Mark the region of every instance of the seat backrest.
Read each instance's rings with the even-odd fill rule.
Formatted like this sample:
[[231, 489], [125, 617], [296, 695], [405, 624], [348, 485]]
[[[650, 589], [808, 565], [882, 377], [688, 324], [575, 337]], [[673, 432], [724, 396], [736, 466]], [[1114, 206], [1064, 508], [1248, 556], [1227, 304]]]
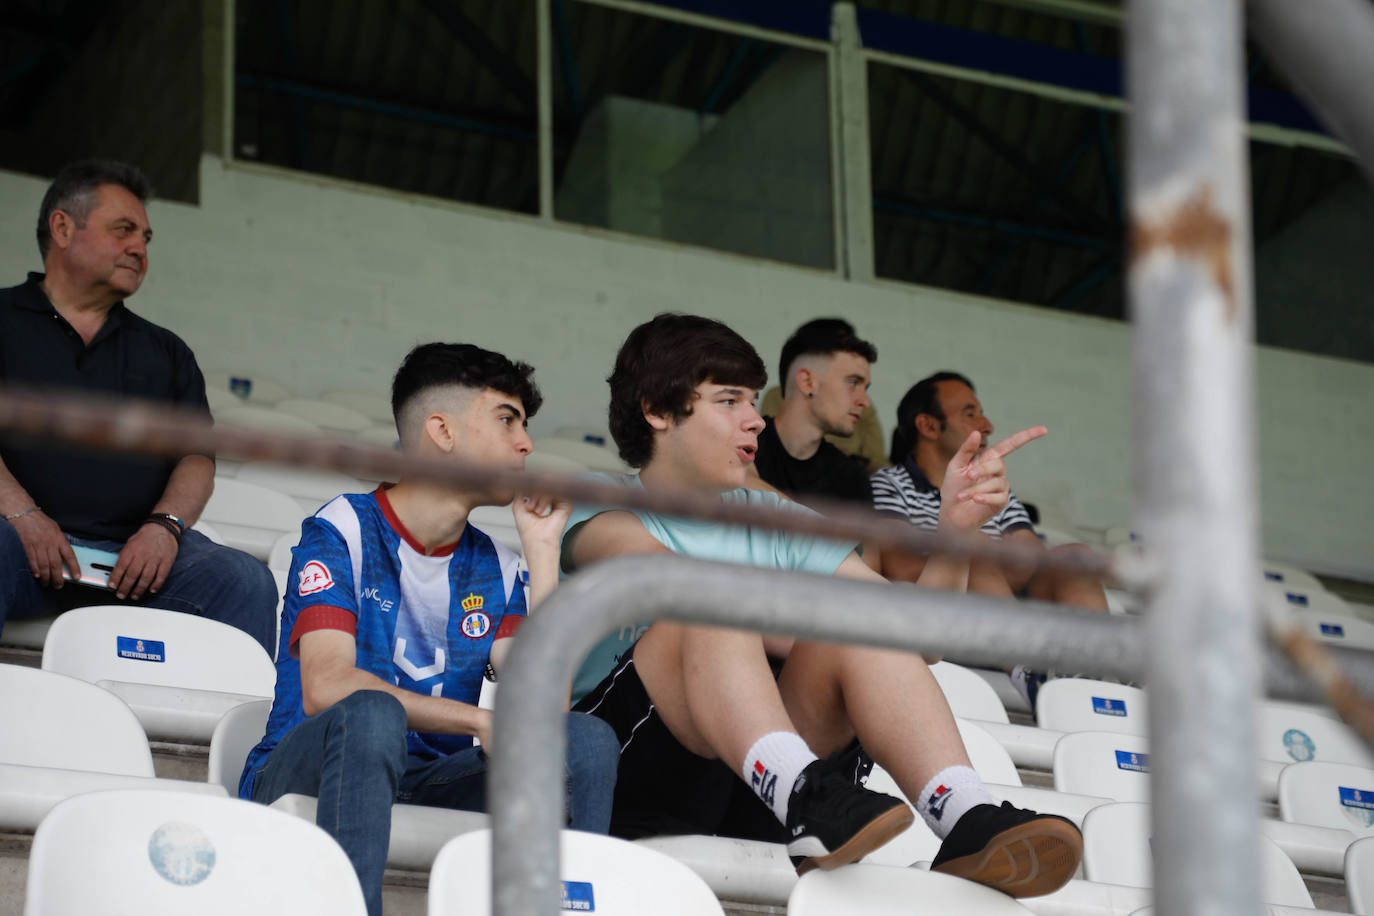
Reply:
[[618, 474], [628, 473], [629, 469], [620, 458], [614, 449], [597, 446], [581, 440], [556, 437], [540, 438], [534, 442], [534, 453], [554, 454], [570, 459], [584, 465], [592, 470]]
[[374, 425], [374, 419], [366, 414], [351, 407], [327, 401], [303, 398], [287, 398], [278, 402], [274, 409], [280, 412], [306, 420], [326, 430], [336, 433], [347, 433], [360, 431]]
[[1318, 611], [1297, 614], [1293, 616], [1309, 636], [1320, 642], [1360, 649], [1367, 651], [1374, 650], [1374, 623], [1352, 615], [1346, 616]]
[[351, 390], [336, 390], [321, 394], [320, 400], [349, 407], [366, 415], [378, 423], [391, 423], [393, 419], [392, 405], [389, 396], [374, 392]]
[[1339, 720], [1327, 708], [1278, 701], [1266, 700], [1258, 704], [1257, 726], [1260, 758], [1284, 763], [1303, 762], [1316, 760], [1374, 768], [1374, 756], [1356, 734]]
[[355, 478], [343, 473], [309, 468], [291, 467], [263, 462], [249, 462], [242, 465], [234, 479], [263, 486], [291, 496], [308, 512], [316, 511], [327, 502], [340, 494], [366, 492], [369, 488]]
[[323, 428], [307, 419], [279, 411], [271, 407], [257, 406], [251, 405], [225, 407], [213, 413], [215, 422], [228, 425], [267, 432], [275, 432], [298, 435], [322, 435]]
[[1041, 685], [1036, 700], [1036, 720], [1041, 727], [1062, 732], [1096, 731], [1140, 735], [1147, 734], [1147, 707], [1145, 691], [1140, 688], [1085, 678], [1056, 678]]
[[942, 661], [930, 666], [931, 673], [935, 676], [955, 716], [963, 718], [1001, 723], [1009, 722], [1007, 712], [996, 692], [986, 680], [963, 666]]
[[217, 369], [207, 369], [203, 373], [207, 390], [213, 388], [226, 391], [230, 391], [230, 379], [235, 378], [246, 379], [252, 384], [248, 398], [240, 402], [262, 405], [270, 405], [291, 396], [291, 391], [283, 384], [276, 380], [252, 372]]
[[294, 916], [353, 916], [367, 911], [353, 866], [335, 841], [315, 825], [259, 804], [232, 799], [159, 791], [128, 790], [86, 793], [57, 804], [37, 828], [30, 855], [25, 916], [115, 912], [114, 900], [145, 916], [193, 913], [204, 916], [252, 913], [290, 913]]
[[1344, 860], [1344, 873], [1346, 890], [1351, 912], [1363, 916], [1374, 916], [1374, 837], [1366, 837], [1355, 841], [1347, 847]]
[[49, 629], [42, 659], [42, 668], [93, 683], [105, 680], [270, 697], [275, 686], [275, 666], [259, 642], [231, 625], [186, 613], [132, 606], [94, 606], [72, 610], [60, 615]]
[[237, 796], [240, 778], [249, 753], [264, 736], [272, 704], [270, 699], [238, 705], [221, 717], [212, 735], [209, 749], [207, 782], [223, 785], [231, 798]]
[[1274, 560], [1264, 559], [1261, 564], [1264, 581], [1288, 589], [1294, 589], [1308, 592], [1324, 590], [1324, 586], [1314, 575], [1293, 565]]
[[[562, 880], [564, 910], [578, 910], [611, 916], [652, 913], [656, 916], [723, 916], [723, 910], [709, 886], [688, 867], [662, 853], [623, 840], [565, 829], [560, 835], [560, 876]], [[430, 876], [428, 904], [429, 916], [448, 916], [455, 913], [490, 913], [491, 830], [480, 830], [460, 835], [447, 842], [436, 857]]]
[[[1138, 803], [1116, 803], [1093, 808], [1085, 816], [1083, 822], [1084, 851], [1083, 864], [1085, 877], [1090, 881], [1134, 887], [1153, 887], [1152, 832], [1149, 805]], [[1312, 908], [1312, 898], [1295, 865], [1273, 840], [1260, 834], [1262, 884], [1261, 900], [1268, 904]]]
[[216, 478], [214, 491], [201, 515], [219, 528], [235, 525], [281, 531], [299, 530], [300, 523], [308, 515], [288, 494], [260, 485], [234, 478]]
[[1054, 787], [1058, 791], [1109, 798], [1119, 801], [1149, 801], [1149, 762], [1146, 739], [1140, 736], [1103, 732], [1077, 732], [1063, 735], [1056, 743], [1053, 758]]
[[485, 533], [494, 541], [502, 544], [519, 554], [523, 554], [523, 549], [515, 523], [511, 506], [477, 506], [470, 511], [468, 519], [473, 526]]
[[1288, 822], [1349, 830], [1361, 836], [1374, 836], [1374, 770], [1358, 766], [1317, 761], [1290, 764], [1281, 770], [1278, 779], [1278, 802], [1281, 819]]
[[1030, 910], [1007, 895], [974, 882], [935, 872], [861, 863], [830, 871], [814, 870], [801, 877], [790, 892], [786, 910], [788, 916], [934, 916], [941, 914], [959, 914], [963, 916], [1025, 916]]
[[116, 696], [89, 683], [57, 673], [19, 666], [0, 665], [0, 727], [0, 762], [29, 766], [84, 770], [134, 776], [154, 777], [152, 758], [145, 731], [127, 705]]

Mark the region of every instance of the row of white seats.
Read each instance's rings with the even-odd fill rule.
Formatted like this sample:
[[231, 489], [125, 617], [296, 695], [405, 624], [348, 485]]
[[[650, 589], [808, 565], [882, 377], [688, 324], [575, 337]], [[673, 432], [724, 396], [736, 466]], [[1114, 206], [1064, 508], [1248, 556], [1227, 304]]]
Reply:
[[[1081, 824], [1089, 811], [1123, 793], [1114, 789], [1111, 795], [1088, 796], [1083, 794], [1019, 787], [1015, 768], [997, 743], [977, 734], [977, 727], [965, 722], [960, 726], [977, 766], [990, 783], [1002, 783], [993, 790], [1021, 805], [1065, 814]], [[407, 868], [425, 867], [433, 858], [442, 842], [457, 832], [478, 828], [484, 821], [483, 816], [427, 809], [402, 810], [408, 806], [398, 806], [393, 839], [392, 864]], [[263, 701], [237, 706], [222, 718], [211, 741], [211, 779], [224, 791], [234, 791], [243, 758], [262, 733], [270, 703]], [[10, 790], [26, 797], [18, 807], [27, 808], [30, 819], [45, 796], [50, 800], [57, 791], [50, 781], [41, 788], [48, 796], [24, 790], [32, 787], [32, 780], [10, 778], [5, 781]], [[764, 884], [788, 885], [794, 880], [789, 866], [779, 847], [770, 849], [772, 867], [764, 869]], [[138, 735], [143, 752], [131, 755], [140, 762], [131, 767], [127, 761], [103, 766], [125, 776], [151, 776], [151, 763], [142, 734]], [[278, 806], [313, 821], [313, 799], [286, 798]], [[81, 735], [83, 748], [92, 733], [80, 723], [67, 722], [55, 723], [58, 733], [68, 736]], [[18, 743], [27, 748], [61, 748], [45, 737], [29, 734]], [[708, 838], [684, 838], [688, 842], [703, 843], [725, 853], [736, 842]], [[76, 779], [82, 791], [96, 787], [97, 775], [68, 773], [68, 779]], [[79, 703], [68, 697], [60, 704], [69, 717], [77, 708], [99, 704]], [[715, 865], [706, 869], [708, 877], [728, 861], [738, 874], [738, 861], [717, 858]], [[103, 749], [121, 747], [119, 742], [100, 735], [99, 746]], [[38, 696], [43, 693], [17, 685], [12, 694]], [[107, 726], [119, 718], [103, 708], [99, 717]], [[887, 846], [887, 853], [901, 856], [899, 841]], [[25, 763], [46, 766], [54, 764], [52, 759], [34, 761], [31, 757]], [[1341, 843], [1342, 852], [1353, 836], [1346, 832]], [[1338, 871], [1327, 864], [1316, 870], [1320, 873]], [[21, 734], [20, 728], [6, 728], [6, 734]], [[13, 759], [14, 755], [7, 750], [0, 759]], [[66, 753], [78, 752], [69, 741]], [[726, 887], [720, 890], [738, 892], [739, 888]], [[1146, 782], [1137, 772], [1138, 784]], [[1121, 736], [1108, 736], [1119, 743]]]

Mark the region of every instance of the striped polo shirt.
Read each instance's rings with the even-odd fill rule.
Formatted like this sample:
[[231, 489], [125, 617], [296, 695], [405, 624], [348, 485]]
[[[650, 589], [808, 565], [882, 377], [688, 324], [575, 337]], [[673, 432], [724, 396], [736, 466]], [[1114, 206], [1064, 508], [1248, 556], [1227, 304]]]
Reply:
[[[903, 464], [880, 469], [871, 476], [874, 509], [880, 514], [905, 520], [920, 529], [937, 530], [941, 501], [939, 488], [933, 485], [909, 456]], [[1013, 494], [1004, 508], [980, 528], [982, 532], [995, 540], [1018, 530], [1035, 530], [1025, 507]]]

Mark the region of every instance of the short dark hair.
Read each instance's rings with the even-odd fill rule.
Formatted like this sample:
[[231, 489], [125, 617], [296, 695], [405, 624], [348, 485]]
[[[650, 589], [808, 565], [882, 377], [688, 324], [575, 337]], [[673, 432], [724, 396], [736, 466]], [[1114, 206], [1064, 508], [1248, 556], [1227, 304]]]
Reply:
[[676, 422], [690, 415], [697, 385], [706, 382], [761, 390], [767, 381], [766, 367], [755, 349], [739, 335], [721, 322], [699, 316], [664, 313], [632, 330], [618, 352], [614, 369], [607, 381], [610, 387], [609, 427], [622, 459], [633, 468], [648, 464], [653, 451], [653, 430], [644, 417], [644, 412], [670, 414]]
[[854, 353], [872, 364], [877, 362], [877, 351], [873, 344], [858, 337], [853, 326], [846, 320], [839, 318], [818, 318], [803, 324], [788, 338], [782, 349], [779, 365], [779, 383], [782, 388], [782, 394], [786, 396], [789, 368], [797, 358], [804, 355], [828, 355], [839, 352]]
[[455, 385], [477, 390], [490, 389], [519, 398], [524, 406], [526, 418], [533, 417], [542, 403], [542, 395], [532, 379], [533, 367], [523, 362], [513, 362], [501, 354], [469, 344], [435, 342], [417, 346], [409, 352], [395, 375], [392, 386], [392, 414], [398, 421], [405, 406], [417, 395], [434, 387]]
[[52, 211], [59, 210], [68, 213], [79, 228], [84, 228], [85, 222], [95, 204], [94, 193], [100, 185], [113, 184], [124, 188], [144, 203], [152, 196], [152, 188], [147, 178], [137, 167], [117, 161], [89, 159], [69, 164], [62, 169], [44, 194], [40, 208], [36, 230], [40, 257], [45, 259], [51, 244], [49, 221]]
[[893, 465], [900, 465], [911, 452], [916, 443], [914, 420], [920, 414], [929, 414], [941, 422], [942, 428], [947, 419], [938, 400], [938, 384], [943, 381], [955, 381], [966, 385], [974, 391], [973, 383], [965, 376], [957, 372], [942, 370], [919, 381], [908, 390], [897, 406], [897, 425], [893, 430], [889, 460]]

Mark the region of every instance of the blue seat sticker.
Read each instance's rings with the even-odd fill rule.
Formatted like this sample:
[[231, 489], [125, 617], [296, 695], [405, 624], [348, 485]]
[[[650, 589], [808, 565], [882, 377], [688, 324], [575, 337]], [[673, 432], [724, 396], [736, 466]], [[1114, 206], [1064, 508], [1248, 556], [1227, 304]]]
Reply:
[[561, 909], [582, 912], [595, 912], [593, 885], [589, 882], [562, 881], [562, 890]]
[[1327, 623], [1320, 623], [1320, 631], [1322, 635], [1344, 638], [1344, 630], [1343, 625]]
[[1309, 606], [1309, 600], [1307, 596], [1303, 594], [1291, 592], [1285, 592], [1288, 603], [1298, 606], [1306, 607]]
[[1284, 575], [1280, 572], [1265, 570], [1264, 573], [1265, 580], [1280, 582], [1284, 581]]
[[1117, 749], [1115, 753], [1117, 765], [1119, 769], [1135, 772], [1148, 773], [1149, 756], [1145, 753], [1135, 753]]
[[1341, 804], [1346, 807], [1370, 810], [1374, 810], [1374, 791], [1356, 789], [1343, 786], [1338, 786], [1339, 794]]
[[1092, 701], [1093, 712], [1097, 714], [1124, 718], [1127, 714], [1125, 701], [1121, 699], [1116, 699], [1093, 696]]
[[163, 641], [148, 640], [131, 637], [117, 636], [117, 657], [134, 660], [161, 663], [165, 662], [165, 645]]

